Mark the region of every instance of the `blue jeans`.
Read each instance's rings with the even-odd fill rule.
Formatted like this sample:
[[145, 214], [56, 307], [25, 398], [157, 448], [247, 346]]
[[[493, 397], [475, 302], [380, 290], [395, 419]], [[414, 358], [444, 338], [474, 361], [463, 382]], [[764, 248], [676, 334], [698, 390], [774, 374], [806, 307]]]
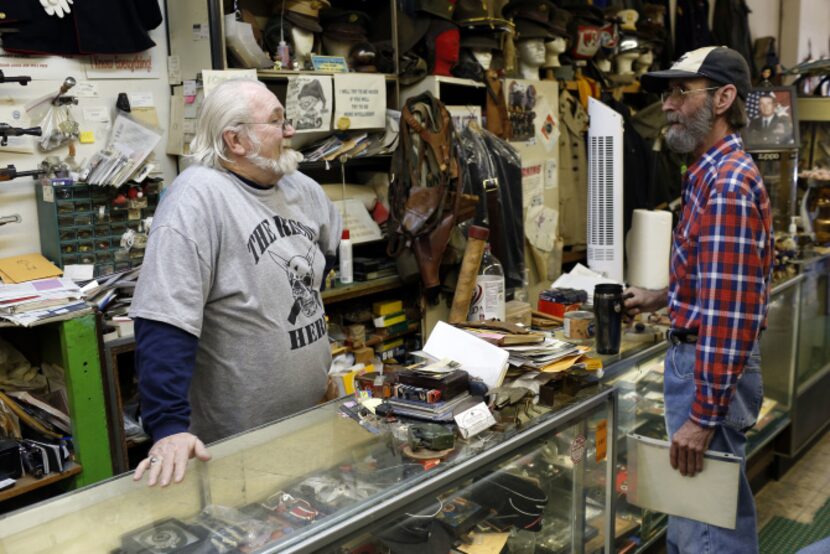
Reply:
[[[667, 536], [667, 549], [669, 553], [714, 554], [758, 553], [758, 545], [755, 502], [745, 472], [745, 461], [746, 431], [755, 424], [763, 398], [763, 388], [760, 364], [759, 346], [756, 342], [730, 403], [726, 419], [715, 431], [709, 449], [733, 454], [742, 458], [737, 512], [736, 529], [732, 530], [676, 516], [669, 516]], [[695, 395], [694, 373], [695, 357], [695, 345], [691, 344], [670, 345], [666, 358], [664, 377], [664, 391], [667, 429], [670, 437], [687, 421]]]

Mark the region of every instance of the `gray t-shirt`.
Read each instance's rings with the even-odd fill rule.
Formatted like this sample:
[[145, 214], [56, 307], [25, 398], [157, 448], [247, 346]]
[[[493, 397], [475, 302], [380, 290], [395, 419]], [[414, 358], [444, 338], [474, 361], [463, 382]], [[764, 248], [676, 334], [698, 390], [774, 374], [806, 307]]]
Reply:
[[335, 254], [342, 227], [340, 216], [317, 183], [299, 172], [283, 177], [273, 189], [255, 189], [228, 172], [197, 166], [186, 169], [168, 188], [150, 228], [147, 250], [129, 315], [167, 323], [200, 337], [189, 397], [192, 410], [190, 431], [208, 443], [308, 408], [323, 397], [331, 359], [320, 289], [326, 256]]

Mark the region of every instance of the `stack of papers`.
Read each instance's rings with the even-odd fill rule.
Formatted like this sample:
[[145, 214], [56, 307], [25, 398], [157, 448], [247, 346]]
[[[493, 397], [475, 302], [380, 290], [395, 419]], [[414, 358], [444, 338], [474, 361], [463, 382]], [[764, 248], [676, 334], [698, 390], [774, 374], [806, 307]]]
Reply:
[[503, 346], [505, 350], [509, 352], [509, 365], [529, 371], [544, 371], [553, 370], [558, 367], [558, 363], [569, 358], [581, 356], [584, 352], [575, 344], [550, 337], [546, 337], [543, 343], [528, 345]]
[[29, 326], [39, 322], [62, 319], [73, 312], [86, 309], [87, 305], [82, 298], [83, 294], [80, 288], [70, 279], [64, 278], [50, 278], [15, 284], [0, 285], [0, 318], [10, 321], [16, 325]]

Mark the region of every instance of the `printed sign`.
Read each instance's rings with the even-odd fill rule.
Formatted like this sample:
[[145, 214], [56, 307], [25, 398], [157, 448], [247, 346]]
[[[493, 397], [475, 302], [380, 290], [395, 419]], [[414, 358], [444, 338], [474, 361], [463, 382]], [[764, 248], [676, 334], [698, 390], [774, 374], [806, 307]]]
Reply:
[[334, 124], [335, 128], [342, 131], [354, 129], [385, 128], [386, 98], [385, 75], [355, 74], [334, 75], [335, 103]]

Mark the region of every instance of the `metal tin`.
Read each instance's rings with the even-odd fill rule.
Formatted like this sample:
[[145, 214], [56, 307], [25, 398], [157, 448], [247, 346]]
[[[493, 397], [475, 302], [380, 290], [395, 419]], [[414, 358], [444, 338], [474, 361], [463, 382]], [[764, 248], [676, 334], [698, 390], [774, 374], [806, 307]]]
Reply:
[[593, 313], [586, 311], [573, 311], [564, 313], [564, 333], [566, 338], [571, 339], [588, 339], [594, 337], [595, 333], [595, 317]]

